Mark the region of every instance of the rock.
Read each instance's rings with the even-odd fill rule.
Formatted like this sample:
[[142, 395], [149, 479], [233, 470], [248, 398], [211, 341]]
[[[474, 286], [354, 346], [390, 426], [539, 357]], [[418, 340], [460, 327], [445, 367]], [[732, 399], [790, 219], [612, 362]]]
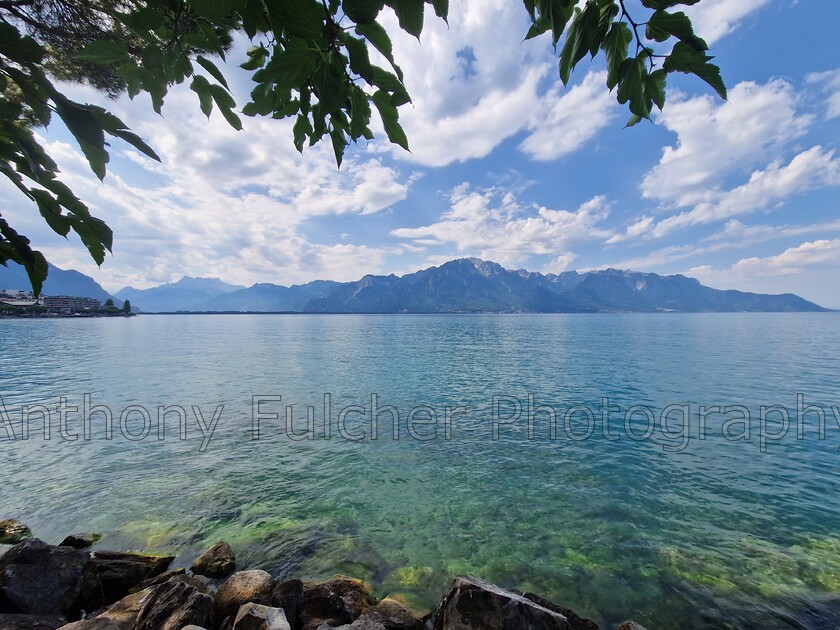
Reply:
[[75, 534], [67, 537], [61, 542], [59, 546], [80, 549], [88, 549], [101, 539], [101, 534]]
[[274, 608], [252, 603], [248, 603], [240, 607], [233, 625], [233, 630], [292, 630], [283, 610], [279, 608]]
[[282, 608], [286, 615], [287, 620], [293, 630], [298, 628], [297, 618], [303, 599], [304, 585], [302, 581], [298, 579], [294, 579], [282, 583], [277, 586], [272, 597], [272, 603], [275, 607]]
[[211, 597], [198, 591], [189, 585], [175, 579], [168, 582], [125, 597], [103, 612], [94, 617], [65, 626], [62, 630], [180, 630], [189, 625], [204, 627], [209, 626], [213, 602]]
[[326, 624], [321, 625], [317, 630], [385, 630], [385, 627], [381, 623], [368, 619], [360, 618], [353, 622], [353, 623], [336, 627], [327, 626]]
[[563, 615], [567, 619], [572, 630], [599, 630], [599, 626], [594, 621], [580, 616], [570, 609], [555, 603], [543, 597], [527, 591], [523, 596], [543, 607]]
[[205, 576], [212, 578], [224, 578], [231, 574], [236, 568], [236, 558], [230, 546], [225, 542], [218, 542], [199, 556], [193, 564], [190, 569], [192, 573]]
[[387, 630], [419, 630], [422, 626], [422, 619], [420, 615], [414, 612], [397, 600], [390, 598], [385, 598], [373, 607], [366, 611], [359, 619], [364, 620], [368, 620], [380, 623]]
[[[184, 576], [186, 572], [184, 568], [178, 568], [176, 569], [168, 570], [156, 576], [150, 578], [141, 583], [140, 585], [132, 588], [130, 592], [135, 592], [167, 582], [176, 577]], [[205, 590], [199, 589], [203, 592], [207, 592]]]
[[217, 592], [215, 604], [215, 619], [222, 620], [235, 615], [244, 604], [251, 603], [270, 605], [276, 583], [273, 577], [265, 571], [257, 570], [236, 572], [222, 584]]
[[339, 626], [351, 623], [377, 603], [375, 598], [371, 595], [366, 584], [362, 581], [344, 576], [337, 576], [321, 583], [308, 582], [304, 584], [303, 600], [300, 607], [299, 618], [301, 630], [315, 630], [323, 624], [330, 626]]
[[564, 615], [548, 609], [524, 597], [500, 588], [488, 582], [472, 577], [457, 577], [450, 591], [441, 601], [434, 627], [435, 630], [522, 630], [571, 630], [571, 626]]
[[145, 582], [165, 572], [175, 558], [171, 556], [159, 556], [131, 553], [102, 551], [95, 553], [85, 571], [80, 602], [80, 606], [87, 611], [93, 611], [116, 602], [128, 595], [131, 591]]
[[188, 625], [190, 626], [186, 626], [181, 630], [207, 630], [204, 628], [199, 626], [193, 625]]
[[24, 524], [14, 519], [5, 519], [0, 522], [0, 544], [15, 545], [26, 540], [32, 539], [32, 534], [30, 529]]
[[85, 568], [89, 560], [89, 554], [82, 551], [58, 547], [51, 547], [38, 539], [17, 544], [0, 559], [0, 612], [40, 615], [53, 615], [67, 617], [72, 611], [80, 592]]
[[628, 620], [619, 625], [616, 630], [647, 630], [643, 626], [633, 621]]
[[19, 614], [0, 614], [0, 630], [55, 630], [65, 625], [66, 621], [64, 618], [55, 616], [21, 615]]
[[213, 600], [210, 596], [200, 592], [195, 588], [181, 581], [175, 579], [151, 589], [151, 596], [142, 609], [135, 626], [135, 630], [180, 630], [187, 625], [207, 626], [210, 622], [213, 605]]

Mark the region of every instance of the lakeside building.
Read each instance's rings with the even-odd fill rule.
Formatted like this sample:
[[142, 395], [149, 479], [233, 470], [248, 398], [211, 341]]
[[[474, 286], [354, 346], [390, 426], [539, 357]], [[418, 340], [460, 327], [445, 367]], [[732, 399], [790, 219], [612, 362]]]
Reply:
[[41, 304], [50, 311], [54, 311], [67, 313], [82, 312], [90, 310], [97, 310], [102, 308], [101, 302], [97, 299], [86, 297], [62, 296], [46, 296], [42, 299]]
[[23, 307], [27, 306], [42, 305], [42, 299], [36, 299], [32, 291], [26, 291], [5, 289], [5, 290], [0, 291], [0, 303], [15, 306]]

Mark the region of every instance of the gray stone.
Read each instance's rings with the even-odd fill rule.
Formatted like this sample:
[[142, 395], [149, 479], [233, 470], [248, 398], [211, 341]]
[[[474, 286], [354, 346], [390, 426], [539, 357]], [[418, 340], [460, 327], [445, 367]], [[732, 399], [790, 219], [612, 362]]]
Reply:
[[441, 601], [434, 627], [437, 630], [571, 630], [571, 626], [564, 615], [548, 609], [522, 596], [503, 589], [483, 580], [469, 576], [456, 578], [450, 591]]
[[31, 540], [19, 544], [7, 552], [0, 560], [0, 612], [69, 617], [74, 608], [80, 592], [84, 571], [90, 557], [86, 552], [70, 549], [50, 546], [40, 540]]
[[0, 630], [55, 630], [66, 624], [66, 620], [62, 617], [52, 616], [24, 615], [16, 614], [0, 614]]
[[66, 537], [60, 544], [59, 546], [65, 547], [69, 547], [77, 549], [88, 549], [101, 539], [101, 534], [75, 534]]
[[279, 608], [275, 608], [253, 603], [249, 603], [240, 607], [233, 625], [233, 630], [292, 630], [283, 610]]
[[28, 526], [15, 519], [5, 519], [0, 522], [0, 544], [16, 545], [26, 540], [32, 539], [32, 533]]
[[276, 582], [272, 576], [265, 571], [257, 570], [236, 572], [226, 580], [220, 587], [216, 595], [215, 606], [214, 610], [216, 619], [223, 620], [229, 617], [234, 617], [244, 604], [251, 603], [270, 605]]
[[236, 559], [233, 551], [229, 545], [225, 542], [218, 542], [199, 556], [189, 570], [196, 575], [201, 575], [213, 578], [224, 578], [231, 574], [236, 568]]
[[321, 583], [309, 582], [304, 583], [303, 599], [298, 617], [300, 622], [301, 630], [315, 630], [321, 625], [339, 626], [351, 623], [369, 609], [376, 605], [377, 601], [370, 593], [368, 587], [363, 581], [343, 576], [337, 576]]

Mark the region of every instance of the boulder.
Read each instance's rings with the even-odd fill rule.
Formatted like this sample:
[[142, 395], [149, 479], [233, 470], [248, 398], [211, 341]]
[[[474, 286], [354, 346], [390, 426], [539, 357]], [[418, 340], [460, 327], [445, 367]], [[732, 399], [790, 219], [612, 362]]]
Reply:
[[580, 616], [572, 610], [551, 601], [534, 593], [526, 592], [524, 597], [548, 609], [561, 614], [566, 617], [572, 630], [599, 630], [599, 626], [594, 621]]
[[379, 623], [387, 630], [420, 630], [422, 627], [422, 617], [397, 600], [390, 598], [385, 598], [373, 607], [366, 611], [359, 619], [362, 620], [367, 620]]
[[233, 630], [292, 630], [283, 610], [279, 608], [274, 608], [252, 603], [248, 603], [240, 607], [233, 624]]
[[571, 626], [565, 616], [542, 606], [525, 597], [500, 588], [488, 582], [472, 577], [457, 577], [449, 593], [442, 599], [434, 626], [434, 630], [571, 630]]
[[214, 612], [216, 620], [224, 620], [235, 615], [244, 604], [251, 603], [270, 605], [276, 583], [273, 577], [265, 571], [257, 570], [236, 572], [228, 578], [220, 587], [216, 595]]
[[[130, 592], [135, 592], [167, 582], [176, 577], [185, 576], [186, 572], [185, 568], [178, 568], [174, 569], [168, 570], [156, 576], [150, 578], [141, 583], [140, 585], [132, 588]], [[206, 588], [204, 589], [198, 589], [206, 593]]]
[[5, 519], [0, 522], [0, 544], [15, 545], [26, 540], [32, 539], [32, 534], [30, 529], [26, 525], [15, 519]]
[[88, 549], [101, 539], [101, 534], [75, 534], [66, 537], [58, 546], [67, 547], [78, 549]]
[[352, 623], [336, 627], [332, 627], [325, 624], [321, 625], [317, 630], [385, 630], [385, 627], [381, 623], [364, 618], [360, 618]]
[[64, 618], [55, 616], [23, 615], [17, 614], [0, 614], [0, 630], [55, 630], [65, 625], [66, 621]]
[[303, 599], [304, 585], [302, 581], [298, 579], [292, 579], [284, 582], [278, 585], [275, 590], [272, 597], [272, 602], [273, 606], [283, 609], [292, 630], [297, 630], [298, 626], [298, 615]]
[[131, 553], [102, 551], [96, 552], [86, 568], [81, 592], [80, 607], [87, 611], [96, 610], [114, 603], [125, 597], [133, 590], [145, 582], [165, 572], [175, 558], [171, 556], [160, 556]]
[[90, 557], [86, 552], [65, 548], [50, 546], [40, 540], [31, 540], [19, 544], [8, 551], [0, 560], [0, 612], [67, 617], [73, 612], [81, 589], [84, 571]]
[[218, 542], [199, 556], [191, 566], [190, 571], [195, 574], [213, 578], [224, 578], [231, 574], [236, 568], [236, 559], [234, 553], [229, 545], [225, 542]]
[[301, 630], [316, 630], [320, 625], [339, 626], [351, 623], [376, 604], [376, 600], [370, 593], [366, 584], [360, 580], [343, 576], [336, 576], [322, 583], [308, 582], [304, 583], [303, 598], [298, 616]]
[[633, 621], [628, 620], [619, 625], [616, 630], [647, 630], [643, 626]]
[[193, 587], [176, 579], [128, 596], [122, 599], [103, 612], [94, 617], [65, 626], [62, 630], [181, 630], [187, 625], [209, 626], [213, 602], [211, 597], [198, 591]]

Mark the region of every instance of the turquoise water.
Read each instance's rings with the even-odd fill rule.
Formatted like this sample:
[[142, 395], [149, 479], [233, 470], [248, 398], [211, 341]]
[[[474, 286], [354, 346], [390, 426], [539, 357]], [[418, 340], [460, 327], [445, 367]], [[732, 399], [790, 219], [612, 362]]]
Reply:
[[[534, 590], [608, 626], [629, 617], [655, 628], [829, 628], [832, 594], [840, 592], [840, 407], [840, 330], [837, 314], [677, 314], [672, 315], [396, 316], [144, 316], [126, 319], [0, 321], [0, 446], [2, 453], [0, 516], [18, 516], [50, 543], [78, 530], [102, 532], [101, 547], [183, 552], [182, 564], [213, 540], [228, 539], [245, 565], [263, 566], [276, 574], [317, 577], [343, 571], [371, 581], [379, 594], [400, 593], [420, 608], [431, 608], [456, 574], [472, 573], [511, 588]], [[372, 393], [401, 414], [397, 440], [389, 412], [380, 413], [377, 440], [359, 413], [349, 413], [343, 426], [354, 435], [366, 429], [366, 438], [356, 442], [339, 434], [340, 410], [356, 405], [370, 410]], [[723, 422], [740, 413], [710, 413], [700, 440], [699, 406], [742, 406], [752, 417], [749, 441], [723, 437]], [[787, 437], [761, 442], [760, 406], [783, 405], [792, 417]], [[188, 416], [186, 440], [181, 440], [176, 416], [169, 413], [162, 441], [158, 438], [157, 407], [181, 405]], [[827, 412], [822, 440], [816, 414], [808, 415], [797, 440], [797, 395]], [[48, 440], [39, 413], [30, 413], [29, 439], [21, 440], [22, 408], [41, 403], [53, 416]], [[315, 439], [295, 440], [285, 431], [285, 405], [291, 405], [295, 436], [306, 430], [308, 404], [314, 408]], [[85, 395], [92, 405], [108, 406], [114, 416], [109, 440], [103, 413], [92, 414], [88, 440], [83, 433]], [[667, 405], [689, 405], [691, 430], [683, 432], [682, 411], [672, 409], [665, 437], [658, 416]], [[553, 436], [547, 413], [537, 413], [528, 431], [527, 395], [558, 415]], [[191, 407], [198, 406], [206, 424], [218, 410], [218, 424], [207, 442]], [[779, 409], [768, 414], [764, 437], [782, 430]], [[259, 439], [253, 439], [254, 397], [263, 397]], [[324, 437], [324, 394], [331, 396], [331, 440]], [[644, 409], [637, 409], [625, 427], [624, 413], [637, 404], [654, 414], [650, 438]], [[603, 435], [602, 402], [621, 409], [610, 413], [609, 438]], [[69, 407], [63, 437], [57, 407], [64, 396]], [[145, 422], [137, 406], [149, 411], [149, 435], [141, 440]], [[498, 406], [495, 440], [493, 396], [506, 397]], [[513, 421], [515, 398], [523, 404], [521, 419]], [[745, 427], [729, 424], [731, 438]], [[579, 407], [565, 423], [566, 410]]]

